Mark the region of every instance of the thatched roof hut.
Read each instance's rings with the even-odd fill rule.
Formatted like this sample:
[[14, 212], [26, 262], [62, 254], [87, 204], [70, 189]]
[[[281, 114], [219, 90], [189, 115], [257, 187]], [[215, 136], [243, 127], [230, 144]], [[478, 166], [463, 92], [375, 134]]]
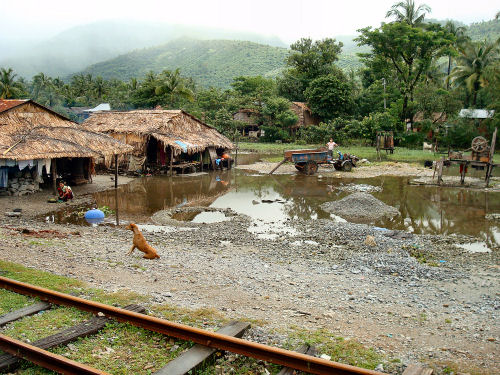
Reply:
[[214, 128], [206, 124], [195, 117], [181, 110], [167, 110], [156, 109], [152, 110], [112, 111], [95, 113], [82, 124], [87, 129], [108, 134], [129, 144], [136, 146], [142, 145], [149, 137], [153, 137], [162, 142], [165, 147], [171, 147], [175, 156], [182, 153], [193, 154], [201, 152], [210, 147], [227, 149], [231, 149], [234, 147], [230, 140], [221, 134]]
[[178, 167], [182, 172], [186, 165], [203, 169], [204, 164], [213, 165], [214, 159], [225, 151], [235, 148], [230, 140], [221, 134], [214, 128], [206, 124], [195, 117], [181, 110], [171, 110], [155, 109], [153, 110], [109, 111], [95, 113], [82, 124], [86, 129], [107, 134], [134, 147], [134, 151], [128, 161], [128, 170], [137, 170], [139, 166], [157, 167], [161, 168], [170, 165], [170, 169]]
[[84, 129], [73, 121], [31, 100], [0, 100], [0, 195], [20, 195], [37, 191], [41, 183], [48, 183], [50, 174], [54, 188], [58, 176], [68, 180], [75, 184], [84, 183], [91, 180], [94, 158], [123, 154], [134, 150], [131, 146], [122, 143], [106, 135]]
[[120, 154], [132, 151], [132, 147], [117, 141], [111, 137], [87, 130], [65, 117], [31, 100], [0, 100], [0, 159], [26, 160], [35, 159], [72, 157], [95, 157]]

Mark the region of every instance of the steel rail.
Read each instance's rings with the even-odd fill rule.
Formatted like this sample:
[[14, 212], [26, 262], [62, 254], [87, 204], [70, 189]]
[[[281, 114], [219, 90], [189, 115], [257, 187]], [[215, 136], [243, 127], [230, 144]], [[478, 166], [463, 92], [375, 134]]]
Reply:
[[56, 304], [70, 306], [96, 314], [101, 313], [108, 317], [136, 326], [173, 337], [194, 342], [203, 345], [255, 358], [314, 374], [363, 375], [382, 375], [383, 373], [327, 360], [291, 351], [245, 340], [169, 321], [155, 317], [133, 312], [116, 307], [92, 301], [10, 279], [0, 276], [0, 287], [22, 294], [36, 297]]
[[0, 349], [13, 355], [19, 357], [26, 359], [47, 369], [55, 371], [62, 374], [75, 375], [111, 375], [108, 373], [77, 362], [34, 346], [7, 336], [0, 334]]

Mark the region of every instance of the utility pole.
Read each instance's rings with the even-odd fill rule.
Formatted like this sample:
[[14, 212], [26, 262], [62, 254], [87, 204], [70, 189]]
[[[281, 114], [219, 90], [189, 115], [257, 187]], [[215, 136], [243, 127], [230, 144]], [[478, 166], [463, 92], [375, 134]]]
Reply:
[[385, 78], [382, 78], [383, 87], [384, 91], [383, 97], [384, 101], [384, 110], [386, 110], [386, 82]]

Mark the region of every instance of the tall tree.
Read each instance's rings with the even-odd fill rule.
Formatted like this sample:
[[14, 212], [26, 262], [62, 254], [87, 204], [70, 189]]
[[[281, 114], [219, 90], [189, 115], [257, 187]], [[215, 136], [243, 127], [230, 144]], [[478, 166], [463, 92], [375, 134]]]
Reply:
[[468, 94], [468, 98], [472, 98], [472, 103], [467, 103], [475, 107], [477, 102], [477, 96], [480, 89], [488, 84], [487, 78], [489, 74], [489, 69], [498, 64], [499, 56], [499, 49], [500, 39], [494, 42], [482, 41], [484, 42], [470, 42], [459, 48], [459, 55], [457, 59], [457, 65], [453, 70], [450, 77], [454, 85], [466, 88]]
[[406, 22], [394, 22], [387, 24], [383, 24], [380, 28], [372, 30], [370, 26], [358, 31], [362, 34], [356, 39], [359, 45], [366, 45], [372, 48], [371, 52], [362, 56], [368, 60], [383, 59], [395, 69], [396, 75], [403, 97], [401, 120], [412, 119], [413, 115], [409, 110], [415, 88], [425, 73], [432, 65], [433, 60], [441, 55], [444, 47], [454, 42], [454, 36], [447, 32], [440, 26], [436, 24], [427, 24], [416, 27]]
[[455, 37], [455, 42], [448, 46], [447, 55], [448, 53], [448, 61], [446, 86], [449, 90], [449, 79], [451, 71], [452, 57], [457, 55], [456, 50], [470, 38], [466, 34], [466, 28], [462, 26], [457, 26], [455, 22], [451, 21], [447, 21], [444, 27], [446, 31], [447, 31]]
[[309, 38], [302, 38], [290, 46], [290, 53], [286, 61], [288, 68], [280, 79], [278, 79], [278, 89], [280, 94], [293, 101], [305, 101], [304, 94], [311, 81], [323, 75], [328, 75], [335, 67], [334, 63], [338, 60], [338, 57], [341, 52], [343, 44], [334, 39], [328, 38], [314, 42]]
[[325, 120], [333, 120], [335, 117], [350, 114], [352, 113], [353, 103], [352, 87], [347, 78], [339, 68], [336, 71], [318, 78], [312, 81], [305, 93], [307, 101], [313, 112]]
[[386, 18], [395, 17], [397, 22], [404, 22], [411, 26], [417, 26], [423, 24], [425, 17], [426, 13], [430, 13], [431, 9], [428, 5], [422, 4], [417, 7], [413, 0], [406, 0], [397, 3], [393, 5], [386, 15]]
[[24, 91], [21, 83], [16, 81], [15, 79], [17, 75], [14, 72], [12, 68], [4, 69], [6, 68], [0, 68], [0, 99], [7, 99], [16, 98], [22, 95], [23, 91]]
[[32, 88], [32, 97], [35, 101], [38, 100], [39, 96], [41, 92], [47, 89], [50, 89], [52, 85], [52, 78], [46, 75], [42, 72], [40, 72], [33, 77]]

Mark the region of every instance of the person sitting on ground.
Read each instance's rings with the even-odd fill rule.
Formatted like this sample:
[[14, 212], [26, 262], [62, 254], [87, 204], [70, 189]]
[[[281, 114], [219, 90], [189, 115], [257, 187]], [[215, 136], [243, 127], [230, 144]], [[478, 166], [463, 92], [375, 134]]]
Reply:
[[328, 148], [328, 155], [332, 157], [333, 157], [333, 152], [334, 148], [338, 146], [339, 145], [335, 143], [331, 137], [330, 140], [327, 144], [326, 144]]
[[65, 185], [65, 182], [60, 180], [58, 189], [59, 195], [59, 200], [65, 201], [73, 199], [73, 194], [72, 190], [69, 186]]

